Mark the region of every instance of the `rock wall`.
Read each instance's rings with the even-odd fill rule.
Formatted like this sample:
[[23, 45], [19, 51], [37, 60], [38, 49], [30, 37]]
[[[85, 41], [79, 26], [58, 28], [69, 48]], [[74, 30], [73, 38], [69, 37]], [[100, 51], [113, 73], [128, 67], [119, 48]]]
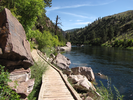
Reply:
[[22, 67], [26, 69], [33, 65], [33, 61], [30, 53], [30, 45], [28, 41], [27, 39], [26, 41], [26, 35], [24, 29], [17, 19], [13, 16], [9, 10], [5, 8], [0, 14], [0, 52], [1, 50], [0, 55], [0, 64], [1, 64], [5, 66], [9, 69], [12, 70], [16, 68]]
[[[26, 41], [26, 36], [25, 31], [23, 27], [19, 22], [11, 13], [6, 7], [0, 14], [0, 65], [6, 66], [5, 67], [10, 73], [10, 79], [13, 81], [10, 83], [8, 83], [12, 88], [14, 90], [19, 94], [23, 97], [21, 98], [26, 98], [28, 94], [32, 91], [34, 84], [34, 79], [30, 79], [31, 73], [30, 68], [28, 68], [34, 64], [32, 58], [30, 51], [30, 45], [28, 41], [27, 39]], [[16, 80], [18, 85], [16, 88], [14, 88]]]

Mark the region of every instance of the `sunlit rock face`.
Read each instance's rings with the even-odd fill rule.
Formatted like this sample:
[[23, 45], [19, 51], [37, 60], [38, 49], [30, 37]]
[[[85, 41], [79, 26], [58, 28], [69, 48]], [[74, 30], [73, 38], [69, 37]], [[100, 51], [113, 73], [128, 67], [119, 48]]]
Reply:
[[57, 65], [60, 69], [64, 70], [68, 70], [69, 68], [69, 64], [70, 66], [71, 62], [68, 58], [63, 55], [59, 53], [55, 58], [53, 61], [53, 63]]
[[77, 75], [82, 75], [86, 76], [89, 81], [91, 81], [95, 80], [95, 77], [93, 71], [91, 67], [73, 67], [75, 68], [71, 68], [72, 72], [72, 74]]
[[[30, 50], [30, 45], [28, 41], [27, 39], [26, 41], [26, 36], [25, 31], [21, 24], [19, 22], [11, 13], [6, 7], [0, 14], [0, 65], [1, 65], [5, 66], [5, 70], [6, 68], [10, 73], [10, 80], [11, 78], [12, 82], [8, 83], [8, 85], [19, 94], [22, 96], [20, 97], [25, 99], [32, 90], [34, 85], [34, 79], [30, 79], [31, 73], [31, 71], [29, 67], [33, 65], [34, 64], [32, 58]], [[17, 83], [18, 85], [15, 84]]]
[[17, 69], [15, 68], [20, 68], [22, 67], [26, 69], [33, 65], [33, 62], [30, 51], [30, 45], [28, 41], [27, 39], [26, 41], [26, 35], [24, 29], [17, 19], [11, 14], [10, 10], [9, 10], [5, 8], [0, 14], [0, 64], [5, 66], [10, 70]]

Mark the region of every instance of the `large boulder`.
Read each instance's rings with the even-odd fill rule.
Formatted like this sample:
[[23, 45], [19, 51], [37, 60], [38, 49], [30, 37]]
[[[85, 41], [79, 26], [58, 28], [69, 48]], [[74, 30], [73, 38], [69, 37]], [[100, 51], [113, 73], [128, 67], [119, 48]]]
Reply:
[[56, 64], [61, 70], [68, 70], [69, 68], [70, 63], [71, 65], [71, 61], [66, 57], [60, 53], [58, 53], [58, 54], [55, 58], [52, 63]]
[[11, 90], [13, 90], [21, 96], [21, 98], [25, 99], [31, 92], [33, 90], [34, 84], [35, 79], [29, 79], [28, 81], [24, 82], [17, 82], [17, 85], [15, 81], [13, 81], [7, 84], [13, 89]]
[[85, 76], [81, 75], [71, 75], [68, 77], [72, 84], [75, 84], [73, 85], [75, 89], [81, 91], [85, 91], [94, 90], [95, 91], [96, 90], [92, 83], [89, 81], [88, 80]]
[[32, 57], [30, 51], [30, 45], [28, 41], [27, 39], [26, 41], [26, 35], [23, 27], [15, 17], [11, 14], [10, 9], [9, 11], [6, 7], [0, 14], [0, 64], [6, 66], [9, 70], [13, 70], [17, 68], [22, 68], [22, 67], [26, 69], [33, 65], [33, 62]]
[[[13, 81], [8, 83], [8, 84], [12, 89], [16, 91], [16, 93], [17, 93], [22, 97], [20, 98], [25, 98], [30, 94], [33, 89], [35, 79], [34, 81], [34, 79], [30, 79], [31, 75], [31, 71], [30, 68], [26, 70], [23, 68], [19, 69], [16, 69], [10, 73], [10, 75], [9, 79]], [[17, 81], [17, 85], [16, 83]]]
[[10, 73], [10, 75], [9, 79], [11, 79], [13, 81], [21, 82], [25, 82], [29, 80], [31, 76], [31, 72], [30, 68], [26, 70], [22, 68], [20, 69], [16, 69]]
[[82, 75], [86, 76], [89, 81], [91, 81], [95, 80], [95, 77], [92, 69], [90, 68], [92, 67], [73, 67], [75, 68], [71, 68], [73, 76], [74, 75]]
[[67, 41], [66, 46], [60, 47], [55, 48], [58, 50], [56, 51], [71, 51], [71, 44], [72, 43], [68, 42]]
[[97, 92], [96, 93], [96, 89], [93, 84], [89, 81], [88, 80], [86, 77], [87, 76], [81, 75], [70, 75], [68, 78], [71, 83], [75, 89], [79, 92], [87, 93], [86, 94], [86, 96], [85, 97], [87, 98], [82, 100], [102, 100], [102, 99], [101, 95]]
[[[26, 41], [26, 35], [24, 29], [17, 19], [15, 18], [7, 8], [5, 8], [0, 14], [0, 65], [6, 66], [5, 67], [10, 73], [10, 77], [9, 77], [12, 81], [13, 82], [9, 82], [8, 85], [19, 94], [20, 94], [22, 98], [26, 98], [31, 91], [32, 91], [34, 84], [34, 79], [30, 79], [31, 75], [31, 71], [29, 67], [33, 65], [34, 64], [32, 58], [30, 50], [30, 45], [28, 41], [27, 39]], [[17, 86], [16, 84], [17, 82]]]
[[66, 45], [66, 46], [71, 48], [71, 42], [67, 42]]

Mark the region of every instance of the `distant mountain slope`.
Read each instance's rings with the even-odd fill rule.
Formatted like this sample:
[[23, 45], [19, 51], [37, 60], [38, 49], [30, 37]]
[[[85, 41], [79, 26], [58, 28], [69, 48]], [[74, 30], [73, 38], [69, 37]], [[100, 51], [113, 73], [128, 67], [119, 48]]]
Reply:
[[76, 31], [77, 30], [81, 28], [73, 28], [75, 29], [66, 30], [65, 33], [72, 32]]
[[128, 11], [117, 14], [113, 15], [104, 17], [103, 18], [99, 18], [93, 22], [93, 23], [89, 25], [84, 28], [77, 31], [71, 32], [74, 34], [71, 34], [71, 38], [70, 39], [72, 43], [83, 43], [95, 45], [100, 45], [108, 41], [112, 41], [116, 39], [118, 40], [123, 39], [133, 39], [133, 10]]

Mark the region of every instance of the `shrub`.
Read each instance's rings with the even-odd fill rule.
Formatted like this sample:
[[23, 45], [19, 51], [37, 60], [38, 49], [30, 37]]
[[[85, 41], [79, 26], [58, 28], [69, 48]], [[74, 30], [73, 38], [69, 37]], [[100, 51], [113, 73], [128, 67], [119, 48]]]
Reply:
[[20, 96], [8, 86], [8, 82], [12, 82], [11, 81], [9, 78], [9, 72], [5, 71], [7, 72], [4, 71], [4, 66], [1, 66], [0, 64], [0, 100], [21, 100], [19, 98]]
[[42, 49], [45, 47], [53, 47], [54, 45], [54, 47], [59, 45], [63, 45], [65, 43], [60, 41], [59, 43], [58, 36], [56, 35], [52, 36], [52, 35], [49, 31], [45, 31], [42, 33], [38, 30], [31, 30], [25, 35], [27, 35], [27, 39], [29, 40], [34, 37], [34, 39], [35, 37], [37, 41], [39, 46], [38, 48], [41, 50]]
[[47, 70], [47, 66], [45, 65], [43, 64], [45, 63], [38, 62], [40, 63], [35, 63], [31, 68], [31, 78], [35, 78], [35, 82], [34, 87], [31, 93], [29, 94], [28, 99], [31, 100], [38, 100], [38, 97], [42, 82], [42, 77], [43, 73]]
[[101, 86], [100, 87], [96, 86], [96, 89], [98, 93], [102, 96], [102, 100], [123, 100], [123, 96], [124, 97], [122, 94], [121, 96], [118, 90], [115, 86], [113, 86], [115, 91], [115, 95], [117, 96], [114, 96], [114, 92], [113, 94], [111, 86], [111, 81], [107, 79], [107, 88], [105, 87], [101, 81], [100, 80]]

